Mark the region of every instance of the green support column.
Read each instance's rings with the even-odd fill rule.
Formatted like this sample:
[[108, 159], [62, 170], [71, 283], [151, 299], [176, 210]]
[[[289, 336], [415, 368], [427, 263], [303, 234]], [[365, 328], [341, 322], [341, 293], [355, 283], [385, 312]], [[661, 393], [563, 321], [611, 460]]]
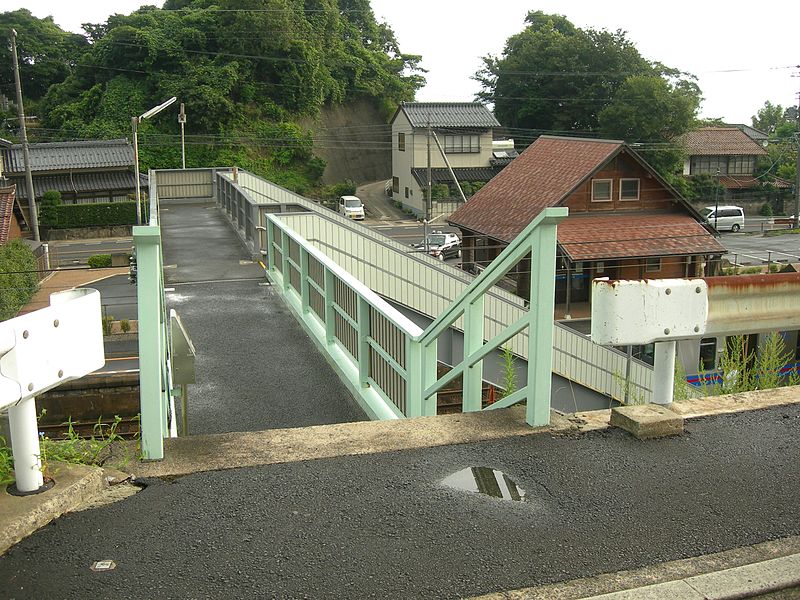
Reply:
[[280, 242], [282, 258], [282, 281], [284, 292], [288, 291], [291, 287], [290, 269], [292, 268], [289, 261], [289, 236], [282, 230]]
[[[466, 304], [464, 316], [464, 356], [465, 362], [473, 354], [481, 349], [484, 339], [484, 295], [481, 295]], [[482, 360], [466, 368], [463, 377], [463, 412], [473, 412], [482, 410]]]
[[335, 311], [334, 307], [335, 299], [335, 277], [333, 273], [329, 268], [325, 268], [325, 305], [325, 320], [326, 342], [329, 345], [334, 343], [335, 335]]
[[[438, 340], [434, 339], [427, 346], [423, 346], [422, 353], [423, 378], [422, 385], [423, 390], [427, 389], [435, 384], [437, 380], [438, 351]], [[437, 394], [434, 393], [430, 397], [423, 399], [422, 416], [435, 416], [437, 413]]]
[[546, 222], [534, 230], [531, 247], [531, 277], [529, 313], [530, 319], [528, 342], [527, 400], [526, 422], [532, 426], [544, 426], [549, 424], [551, 395], [554, 313], [554, 289], [556, 258], [556, 225]]
[[370, 347], [368, 341], [370, 334], [370, 308], [368, 302], [359, 295], [357, 310], [358, 336], [358, 359], [359, 381], [362, 387], [368, 387], [368, 380], [370, 365]]
[[308, 251], [300, 245], [300, 260], [301, 308], [304, 315], [309, 312], [309, 303], [310, 299], [309, 286], [309, 258]]
[[424, 351], [423, 345], [419, 341], [406, 336], [406, 368], [407, 372], [406, 385], [406, 405], [405, 416], [411, 418], [418, 417], [423, 415], [423, 400], [425, 376]]
[[154, 226], [135, 226], [132, 231], [137, 260], [138, 341], [139, 347], [141, 434], [141, 444], [143, 457], [148, 460], [162, 460], [164, 455], [163, 440], [166, 430], [164, 396], [162, 392], [162, 331], [161, 310], [160, 229]]
[[267, 215], [266, 218], [266, 231], [267, 237], [267, 253], [266, 257], [267, 261], [267, 270], [275, 273], [275, 251], [274, 244], [275, 242], [272, 222]]

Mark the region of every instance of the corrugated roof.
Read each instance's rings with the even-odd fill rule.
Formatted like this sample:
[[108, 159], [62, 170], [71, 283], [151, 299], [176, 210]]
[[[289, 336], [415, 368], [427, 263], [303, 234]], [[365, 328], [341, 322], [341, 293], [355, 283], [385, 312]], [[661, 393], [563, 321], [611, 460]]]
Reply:
[[[41, 143], [28, 144], [32, 171], [61, 171], [112, 168], [132, 167], [134, 162], [132, 145], [125, 139], [105, 140]], [[19, 143], [7, 148], [2, 149], [6, 176], [24, 172], [24, 163], [22, 147]]]
[[587, 261], [623, 258], [635, 258], [716, 254], [724, 254], [728, 251], [698, 222], [690, 214], [668, 213], [582, 214], [571, 215], [558, 225], [557, 235], [559, 245], [573, 261]]
[[541, 136], [517, 158], [449, 217], [448, 222], [510, 243], [544, 208], [557, 205], [594, 172], [622, 150], [624, 143], [617, 141]]
[[482, 129], [500, 127], [499, 123], [491, 112], [482, 104], [466, 102], [458, 103], [435, 103], [404, 103], [398, 108], [398, 112], [402, 110], [413, 127], [432, 127], [471, 128]]
[[[503, 169], [500, 167], [496, 168], [490, 167], [465, 167], [461, 168], [454, 168], [453, 171], [459, 182], [487, 182], [497, 175]], [[431, 179], [433, 184], [448, 184], [452, 183], [452, 178], [447, 168], [431, 168]], [[419, 185], [424, 189], [427, 185], [427, 168], [412, 168], [412, 174]]]
[[687, 133], [681, 138], [690, 156], [707, 155], [713, 156], [732, 155], [767, 155], [766, 150], [737, 127], [706, 127]]
[[[33, 176], [34, 194], [39, 198], [48, 190], [56, 190], [63, 193], [100, 192], [124, 191], [131, 190], [135, 187], [135, 174], [130, 171], [109, 171], [105, 172], [76, 173], [59, 175]], [[27, 200], [27, 190], [23, 179], [18, 177], [17, 185], [18, 189], [17, 194], [20, 199]]]
[[15, 185], [10, 187], [0, 188], [0, 246], [9, 240], [10, 227], [13, 216], [13, 208], [15, 197]]

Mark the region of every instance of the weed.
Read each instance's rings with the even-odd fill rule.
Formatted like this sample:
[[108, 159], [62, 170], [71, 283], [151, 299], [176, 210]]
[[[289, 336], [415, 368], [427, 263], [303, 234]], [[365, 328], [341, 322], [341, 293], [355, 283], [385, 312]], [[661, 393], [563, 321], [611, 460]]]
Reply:
[[516, 391], [517, 387], [515, 363], [516, 359], [509, 346], [504, 346], [502, 350], [503, 370], [503, 389], [500, 394], [500, 398], [504, 398], [510, 395]]
[[103, 336], [107, 336], [111, 335], [112, 331], [112, 327], [114, 319], [114, 317], [110, 315], [106, 315], [102, 317], [102, 324]]
[[120, 328], [123, 334], [124, 333], [128, 333], [130, 330], [130, 323], [128, 319], [122, 319], [120, 322]]
[[14, 471], [12, 450], [7, 443], [4, 437], [0, 436], [0, 486], [13, 483], [14, 479]]

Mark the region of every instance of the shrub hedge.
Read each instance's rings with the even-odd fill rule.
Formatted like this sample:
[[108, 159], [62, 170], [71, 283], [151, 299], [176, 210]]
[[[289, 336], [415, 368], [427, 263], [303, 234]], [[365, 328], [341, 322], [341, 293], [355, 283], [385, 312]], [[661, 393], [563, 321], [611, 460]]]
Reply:
[[48, 213], [53, 215], [49, 222], [42, 224], [58, 229], [100, 226], [132, 225], [136, 223], [136, 202], [117, 202], [115, 203], [64, 204], [50, 207]]
[[111, 254], [96, 254], [98, 255], [93, 255], [88, 258], [87, 263], [90, 268], [102, 268], [111, 267], [112, 261]]
[[0, 321], [14, 317], [18, 312], [31, 298], [38, 288], [37, 264], [33, 251], [20, 240], [13, 240], [0, 247]]

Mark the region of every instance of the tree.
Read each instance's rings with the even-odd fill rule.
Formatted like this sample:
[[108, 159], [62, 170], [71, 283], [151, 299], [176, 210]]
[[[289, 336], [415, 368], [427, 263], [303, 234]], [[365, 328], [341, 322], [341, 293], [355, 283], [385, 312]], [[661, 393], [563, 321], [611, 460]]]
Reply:
[[792, 107], [785, 109], [779, 104], [774, 106], [770, 101], [766, 101], [763, 107], [758, 110], [756, 115], [751, 116], [752, 126], [770, 135], [774, 134], [780, 127], [797, 120], [790, 117], [796, 109]]
[[624, 140], [629, 143], [641, 142], [642, 146], [638, 149], [652, 166], [670, 181], [675, 180], [675, 173], [679, 171], [685, 151], [673, 141], [692, 128], [701, 100], [699, 88], [692, 80], [678, 79], [673, 83], [660, 76], [633, 76], [626, 79], [614, 95], [613, 99], [598, 115], [600, 133], [605, 137]]
[[549, 15], [537, 10], [526, 15], [526, 29], [508, 39], [502, 57], [488, 56], [483, 58], [483, 68], [474, 76], [484, 87], [478, 96], [482, 101], [494, 103], [496, 117], [507, 127], [554, 131], [597, 131], [599, 126], [598, 115], [611, 101], [617, 91], [630, 76], [658, 76], [658, 68], [643, 58], [622, 31], [611, 32], [577, 28], [562, 15]]

